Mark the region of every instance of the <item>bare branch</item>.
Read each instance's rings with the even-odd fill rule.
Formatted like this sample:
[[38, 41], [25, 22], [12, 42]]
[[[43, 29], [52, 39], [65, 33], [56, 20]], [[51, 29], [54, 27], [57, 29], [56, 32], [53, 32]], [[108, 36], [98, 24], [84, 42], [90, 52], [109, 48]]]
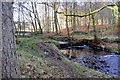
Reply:
[[[58, 14], [63, 14], [64, 16], [68, 16], [81, 17], [85, 17], [96, 13], [101, 11], [102, 10], [110, 6], [116, 6], [113, 4], [109, 5], [105, 5], [102, 7], [98, 9], [84, 15], [77, 15], [67, 14], [64, 12], [59, 12], [57, 11]], [[47, 3], [37, 3], [40, 4], [45, 4], [50, 7], [54, 9], [55, 8]]]
[[116, 6], [114, 5], [106, 5], [102, 7], [89, 13], [84, 15], [75, 15], [69, 14], [65, 14], [65, 12], [56, 12], [59, 14], [63, 14], [64, 16], [68, 16], [81, 17], [85, 17], [96, 13], [108, 7], [109, 6]]

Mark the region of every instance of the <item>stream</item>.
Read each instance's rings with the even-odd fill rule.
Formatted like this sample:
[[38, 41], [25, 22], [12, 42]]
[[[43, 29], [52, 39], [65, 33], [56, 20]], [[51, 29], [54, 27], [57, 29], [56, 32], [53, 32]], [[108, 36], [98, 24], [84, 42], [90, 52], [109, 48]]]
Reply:
[[104, 51], [99, 50], [95, 50], [90, 48], [89, 46], [85, 45], [81, 46], [77, 46], [67, 47], [63, 49], [61, 49], [61, 50], [67, 58], [74, 61], [79, 63], [81, 66], [85, 66], [87, 67], [103, 73], [107, 74], [111, 76], [120, 76], [120, 55], [117, 54], [113, 52], [109, 52], [102, 50]]

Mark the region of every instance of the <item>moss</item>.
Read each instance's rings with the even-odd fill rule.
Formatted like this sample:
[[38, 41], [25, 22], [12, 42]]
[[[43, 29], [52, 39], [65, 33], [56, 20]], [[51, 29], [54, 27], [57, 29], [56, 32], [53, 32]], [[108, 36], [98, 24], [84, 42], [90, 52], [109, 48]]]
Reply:
[[120, 43], [120, 38], [118, 38], [114, 40], [117, 42]]
[[[22, 56], [20, 58], [21, 65], [25, 64], [29, 64], [28, 63], [33, 65], [36, 69], [36, 75], [38, 78], [41, 74], [43, 78], [47, 77], [48, 78], [52, 76], [60, 78], [60, 77], [64, 77], [68, 76], [68, 72], [64, 72], [66, 71], [62, 68], [60, 68], [56, 62], [57, 61], [55, 61], [49, 57], [46, 57], [44, 53], [41, 49], [38, 48], [36, 44], [40, 42], [50, 43], [55, 49], [55, 51], [56, 49], [58, 53], [59, 51], [59, 55], [61, 59], [61, 61], [63, 61], [65, 63], [70, 65], [73, 69], [74, 72], [75, 70], [75, 75], [78, 77], [97, 77], [95, 78], [102, 77], [107, 78], [111, 77], [104, 74], [97, 72], [94, 70], [84, 67], [80, 66], [79, 64], [69, 60], [64, 57], [62, 53], [56, 46], [57, 42], [53, 40], [51, 40], [47, 38], [46, 37], [41, 35], [36, 35], [38, 36], [34, 36], [30, 38], [19, 38], [21, 42], [21, 43], [17, 45], [17, 52], [22, 54]], [[26, 75], [24, 76], [29, 77], [33, 76], [31, 72], [30, 76], [29, 73], [24, 74]], [[28, 69], [26, 68], [22, 71], [26, 71]]]
[[118, 47], [113, 47], [109, 49], [113, 52], [120, 52], [120, 48]]
[[[77, 77], [84, 76], [88, 77], [97, 78], [109, 78], [111, 77], [107, 75], [96, 71], [92, 69], [88, 69], [90, 68], [80, 66], [78, 63], [74, 63], [76, 64], [73, 64], [73, 69], [74, 67], [76, 74], [79, 76]], [[86, 76], [86, 75], [87, 75], [88, 76]]]

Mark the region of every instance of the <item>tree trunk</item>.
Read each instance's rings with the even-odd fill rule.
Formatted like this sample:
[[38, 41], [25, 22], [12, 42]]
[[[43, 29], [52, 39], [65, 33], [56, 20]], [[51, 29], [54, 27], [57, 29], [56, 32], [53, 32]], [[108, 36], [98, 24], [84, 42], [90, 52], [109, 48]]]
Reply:
[[2, 78], [19, 78], [20, 73], [19, 69], [19, 65], [17, 59], [17, 55], [15, 49], [16, 44], [15, 43], [14, 31], [13, 24], [14, 26], [13, 21], [12, 6], [12, 2], [2, 2], [2, 13], [3, 11], [2, 18]]
[[20, 12], [21, 9], [20, 8], [21, 3], [19, 1], [18, 6], [18, 11], [19, 9], [18, 14], [18, 35], [20, 35], [21, 29], [21, 25]]
[[[88, 29], [87, 32], [88, 30], [88, 34], [89, 36], [89, 32], [91, 20], [91, 15], [89, 15], [89, 20], [87, 28]], [[89, 9], [89, 14], [91, 11], [91, 9]]]
[[21, 6], [22, 14], [22, 19], [23, 17], [22, 26], [23, 32], [23, 36], [25, 36], [25, 16], [23, 8]]
[[[1, 80], [2, 76], [2, 26], [0, 26], [0, 80]], [[2, 13], [2, 3], [0, 1], [0, 13]], [[2, 14], [0, 14], [0, 17], [2, 17]], [[0, 21], [2, 21], [2, 18], [0, 18]], [[0, 25], [2, 25], [2, 22], [0, 22]]]
[[[92, 16], [92, 21], [94, 32], [94, 39], [95, 41], [97, 37], [96, 34], [97, 36], [96, 31], [95, 21], [94, 14], [90, 15]], [[92, 5], [90, 1], [90, 8], [92, 12]]]
[[104, 25], [104, 19], [102, 15], [102, 13], [100, 13], [101, 21], [101, 25]]
[[57, 14], [56, 3], [54, 3], [54, 20], [55, 26], [56, 34], [58, 34], [58, 30], [57, 21]]
[[[66, 27], [68, 35], [69, 40], [70, 39], [70, 35], [68, 25], [68, 16], [66, 16]], [[68, 10], [67, 9], [67, 1], [66, 4], [66, 15]]]
[[[117, 23], [118, 31], [118, 38], [120, 35], [120, 1], [118, 1], [117, 3], [118, 9], [118, 13], [119, 11], [118, 16], [118, 25]], [[120, 49], [120, 46], [119, 47]]]
[[[73, 31], [77, 30], [76, 29], [76, 19], [74, 15], [73, 20]], [[75, 10], [76, 12], [76, 4], [78, 3], [74, 2], [73, 5], [73, 14], [76, 15]]]
[[45, 29], [44, 27], [45, 32], [47, 32], [48, 24], [47, 20], [48, 22], [47, 17], [47, 5], [46, 4], [48, 3], [45, 3], [45, 15], [44, 13], [45, 17]]
[[50, 20], [49, 13], [50, 15], [49, 11], [49, 7], [48, 6], [48, 11], [47, 16], [48, 20], [46, 21], [48, 22], [47, 27], [48, 25], [47, 31], [49, 34], [50, 30]]
[[[87, 24], [87, 16], [85, 16], [84, 21], [84, 25], [86, 28]], [[87, 7], [86, 1], [85, 3], [84, 1], [85, 6], [84, 4], [85, 10], [85, 14], [87, 14], [87, 9], [86, 11]]]
[[54, 10], [52, 13], [52, 24], [51, 22], [53, 29], [52, 27], [53, 34], [55, 32], [54, 27], [55, 27], [54, 22]]
[[[71, 16], [70, 25], [71, 23], [72, 30], [73, 32], [73, 24], [72, 26], [73, 22], [73, 16]], [[72, 4], [71, 2], [70, 9], [70, 15], [72, 15]]]
[[[31, 12], [29, 12], [30, 20], [31, 18], [31, 23], [33, 27], [33, 28], [32, 32], [36, 31], [35, 30], [35, 26], [34, 23]], [[35, 31], [33, 31], [33, 30], [34, 30]]]
[[31, 3], [34, 16], [34, 20], [35, 30], [34, 32], [37, 32], [37, 23], [36, 19], [37, 17], [35, 13], [34, 3], [32, 1]]
[[35, 14], [39, 28], [40, 34], [44, 33], [43, 32], [41, 25], [40, 19], [38, 14], [37, 5], [34, 1], [35, 10]]

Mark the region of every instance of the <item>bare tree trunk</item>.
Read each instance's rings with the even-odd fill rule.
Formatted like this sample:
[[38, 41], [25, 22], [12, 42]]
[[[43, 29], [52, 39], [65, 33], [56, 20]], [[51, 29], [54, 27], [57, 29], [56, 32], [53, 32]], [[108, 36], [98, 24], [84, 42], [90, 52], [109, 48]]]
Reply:
[[[87, 28], [88, 26], [88, 36], [89, 34], [90, 25], [91, 21], [91, 15], [89, 15], [89, 20]], [[91, 9], [89, 9], [89, 14], [91, 11]], [[89, 8], [91, 7], [90, 5]]]
[[58, 18], [57, 18], [58, 30], [60, 34], [61, 32], [61, 27], [59, 23]]
[[23, 17], [22, 25], [23, 33], [23, 37], [25, 34], [25, 16], [23, 12], [23, 8], [21, 6], [22, 14], [22, 19]]
[[20, 13], [20, 7], [21, 3], [19, 1], [18, 6], [18, 11], [19, 9], [18, 14], [18, 35], [20, 35], [21, 30], [21, 26]]
[[[72, 31], [73, 29], [72, 25], [73, 26], [72, 24], [73, 22], [72, 18], [74, 17], [71, 16], [70, 24], [72, 28]], [[72, 16], [72, 4], [71, 2], [70, 9], [70, 13]]]
[[[74, 15], [73, 20], [73, 31], [77, 30], [76, 29], [76, 19]], [[75, 10], [76, 12], [75, 8], [76, 10], [76, 2], [74, 2], [73, 7], [74, 13], [73, 13], [75, 16]]]
[[47, 15], [48, 21], [46, 22], [48, 22], [47, 26], [48, 25], [47, 31], [49, 34], [50, 30], [50, 26], [51, 28], [50, 23], [49, 11], [49, 7], [48, 6], [48, 11]]
[[57, 11], [56, 6], [56, 2], [54, 2], [54, 20], [56, 32], [56, 34], [58, 34], [58, 30], [57, 19]]
[[15, 43], [14, 31], [13, 24], [14, 26], [13, 21], [12, 6], [12, 2], [2, 2], [2, 13], [3, 11], [2, 18], [2, 77], [5, 78], [19, 78], [20, 74], [18, 61], [17, 60], [17, 56], [15, 48], [16, 44]]
[[[70, 35], [68, 25], [68, 16], [66, 16], [66, 28], [68, 33], [68, 37], [70, 40]], [[66, 15], [68, 10], [67, 9], [67, 1], [66, 4]]]
[[101, 25], [104, 25], [104, 19], [102, 15], [102, 13], [100, 13], [101, 21]]
[[37, 17], [35, 17], [37, 20], [39, 26], [40, 34], [44, 33], [43, 32], [41, 25], [40, 20], [37, 9], [37, 6], [35, 2], [34, 1], [35, 11], [35, 16]]
[[[2, 79], [2, 22], [0, 22], [0, 80]], [[2, 13], [2, 2], [0, 0], [0, 13]], [[2, 21], [2, 14], [0, 14], [0, 21]]]
[[47, 7], [47, 3], [45, 3], [45, 29], [48, 34], [50, 31], [50, 24], [49, 11], [49, 7]]
[[[118, 9], [118, 13], [119, 11], [118, 16], [119, 16], [118, 19], [118, 25], [117, 23], [118, 31], [118, 38], [120, 35], [120, 1], [118, 1], [117, 3]], [[118, 48], [120, 49], [120, 44]]]
[[54, 27], [55, 27], [54, 24], [54, 12], [52, 12], [52, 22], [53, 32], [55, 32]]
[[[85, 16], [84, 21], [84, 25], [86, 28], [87, 24], [87, 16]], [[85, 12], [86, 15], [87, 13], [86, 14], [87, 10], [86, 12], [87, 5], [87, 4], [88, 3], [84, 2]]]
[[48, 23], [47, 12], [47, 6], [45, 2], [45, 32], [47, 32], [48, 27]]
[[99, 25], [99, 19], [100, 18], [96, 17], [96, 25]]
[[37, 32], [37, 21], [36, 20], [37, 16], [35, 14], [35, 10], [33, 2], [31, 2], [33, 12], [34, 16], [34, 20], [35, 30], [34, 32]]
[[[33, 28], [35, 32], [35, 27], [34, 22], [32, 17], [31, 12], [29, 12], [30, 20], [31, 18], [31, 23], [33, 27]], [[32, 31], [33, 33], [33, 30]]]
[[78, 17], [77, 18], [77, 30], [79, 30], [80, 25], [80, 21]]
[[[96, 37], [96, 32], [95, 19], [93, 14], [90, 16], [92, 16], [92, 20], [94, 32], [94, 38], [96, 41], [97, 35]], [[90, 6], [92, 12], [92, 5], [90, 1]]]

